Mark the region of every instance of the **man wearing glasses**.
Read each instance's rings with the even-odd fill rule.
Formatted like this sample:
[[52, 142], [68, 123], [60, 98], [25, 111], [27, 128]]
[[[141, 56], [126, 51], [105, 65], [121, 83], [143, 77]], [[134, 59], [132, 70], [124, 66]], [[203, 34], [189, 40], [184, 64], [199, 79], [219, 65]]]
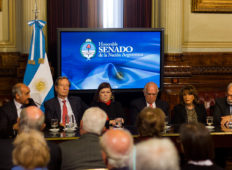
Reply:
[[167, 117], [169, 114], [169, 107], [168, 103], [165, 102], [158, 99], [157, 98], [157, 97], [159, 90], [157, 85], [153, 82], [148, 82], [145, 86], [143, 91], [144, 93], [144, 97], [137, 99], [131, 102], [130, 107], [130, 116], [129, 114], [130, 119], [131, 120], [129, 120], [132, 125], [135, 125], [136, 123], [137, 116], [141, 110], [145, 107], [158, 108], [162, 109], [166, 115]]

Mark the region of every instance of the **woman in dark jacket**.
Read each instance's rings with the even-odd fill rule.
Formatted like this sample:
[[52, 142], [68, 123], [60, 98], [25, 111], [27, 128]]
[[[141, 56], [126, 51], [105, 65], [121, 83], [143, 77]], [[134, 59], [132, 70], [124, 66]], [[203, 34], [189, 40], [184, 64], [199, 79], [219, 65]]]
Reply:
[[180, 104], [176, 105], [174, 108], [172, 114], [173, 112], [172, 123], [174, 124], [178, 124], [194, 122], [198, 122], [205, 123], [206, 119], [206, 110], [203, 104], [199, 104], [198, 100], [198, 96], [197, 91], [195, 87], [191, 85], [186, 85], [188, 86], [184, 86], [180, 91], [179, 98], [180, 96]]
[[115, 101], [112, 93], [112, 89], [109, 83], [105, 82], [104, 82], [100, 84], [96, 93], [94, 97], [94, 100], [92, 104], [90, 105], [95, 106], [96, 106], [100, 108], [106, 112], [108, 116], [109, 123], [113, 125], [115, 125], [116, 122], [124, 122], [124, 116], [123, 109], [120, 103]]

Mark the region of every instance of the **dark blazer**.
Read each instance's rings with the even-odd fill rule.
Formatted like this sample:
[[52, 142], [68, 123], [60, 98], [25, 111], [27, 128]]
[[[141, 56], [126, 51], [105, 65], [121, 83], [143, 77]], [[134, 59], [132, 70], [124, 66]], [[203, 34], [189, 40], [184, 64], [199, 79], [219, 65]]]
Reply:
[[110, 105], [108, 105], [102, 102], [95, 102], [90, 105], [92, 106], [96, 106], [100, 108], [106, 112], [108, 116], [109, 120], [113, 120], [113, 119], [121, 117], [121, 118], [125, 118], [123, 109], [120, 103], [118, 102], [112, 101]]
[[[1, 116], [3, 117], [1, 121], [0, 121], [2, 125], [3, 128], [4, 126], [9, 136], [12, 136], [13, 134], [13, 128], [12, 130], [13, 125], [17, 122], [18, 117], [17, 113], [17, 109], [15, 105], [13, 100], [9, 102], [8, 102], [5, 104], [3, 106], [0, 110], [0, 114], [4, 114]], [[36, 105], [33, 100], [33, 99], [30, 98], [29, 100], [29, 104], [25, 105], [22, 106], [24, 107], [32, 106], [36, 106]]]
[[[145, 98], [144, 97], [142, 98], [136, 99], [131, 102], [130, 105], [130, 111], [129, 120], [130, 124], [135, 125], [136, 123], [137, 117], [140, 112], [143, 108], [147, 106]], [[163, 101], [157, 99], [155, 102], [157, 108], [159, 108], [163, 110], [166, 116], [169, 116], [169, 104]]]
[[[50, 128], [51, 124], [51, 119], [55, 118], [59, 120], [61, 120], [61, 110], [60, 105], [58, 99], [59, 98], [52, 98], [44, 103], [45, 111], [45, 119], [46, 127]], [[79, 97], [69, 96], [68, 99], [75, 117], [76, 122], [78, 125], [79, 127], [80, 121], [84, 112], [88, 107]]]
[[13, 146], [12, 142], [13, 144], [13, 139], [0, 139], [0, 147], [1, 145], [0, 150], [0, 169], [3, 170], [11, 170], [12, 166], [13, 168], [12, 156]]
[[[179, 125], [183, 123], [187, 123], [187, 112], [185, 108], [185, 105], [181, 104], [179, 104], [175, 106], [173, 110], [173, 115], [172, 119], [173, 118], [171, 122], [174, 124], [179, 124]], [[203, 104], [198, 104], [196, 105], [195, 106], [195, 110], [197, 115], [198, 121], [199, 122], [204, 123], [205, 125], [206, 119], [206, 115], [207, 113], [205, 108]]]
[[[13, 143], [13, 139], [0, 139], [0, 169], [3, 170], [11, 170], [12, 166], [13, 168], [12, 156], [13, 148], [14, 150]], [[60, 170], [61, 166], [61, 151], [58, 145], [54, 143], [48, 141], [47, 143], [50, 151], [50, 160], [47, 166], [49, 170]]]
[[99, 136], [96, 134], [90, 133], [86, 133], [81, 136], [78, 140], [74, 140], [66, 142], [60, 143], [60, 146], [62, 154], [62, 170], [75, 169], [85, 169], [102, 168], [106, 168], [106, 167], [103, 161], [101, 153], [101, 148], [99, 142]]
[[230, 106], [227, 102], [227, 98], [225, 97], [223, 98], [216, 98], [215, 100], [215, 104], [213, 108], [215, 109], [213, 109], [214, 125], [219, 125], [221, 121], [221, 117], [223, 116], [230, 115]]

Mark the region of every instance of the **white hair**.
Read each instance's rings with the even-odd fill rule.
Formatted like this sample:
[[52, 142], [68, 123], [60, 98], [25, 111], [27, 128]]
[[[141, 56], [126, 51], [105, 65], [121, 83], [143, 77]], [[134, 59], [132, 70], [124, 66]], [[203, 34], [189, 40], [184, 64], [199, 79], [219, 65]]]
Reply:
[[[137, 155], [133, 155], [132, 155], [130, 163], [130, 169], [133, 169], [133, 162], [136, 164], [136, 170], [145, 170], [143, 169], [150, 170], [179, 170], [179, 159], [177, 151], [173, 143], [168, 139], [162, 138], [164, 139], [158, 138], [154, 138], [140, 143], [136, 145], [136, 152], [132, 153]], [[137, 159], [133, 161], [133, 156]]]
[[[128, 167], [129, 163], [130, 156], [134, 145], [133, 138], [129, 131], [124, 129], [111, 129], [114, 131], [118, 131], [119, 135], [115, 134], [115, 136], [113, 139], [111, 134], [109, 136], [107, 132], [101, 137], [100, 142], [102, 148], [105, 153], [106, 153], [109, 165], [110, 165], [115, 168], [117, 168]], [[124, 147], [122, 141], [122, 139], [125, 143]], [[118, 140], [116, 139], [117, 137], [118, 139]], [[121, 139], [121, 140], [119, 139], [120, 137]]]
[[92, 107], [88, 109], [84, 112], [83, 118], [82, 116], [83, 125], [83, 129], [88, 132], [93, 133], [95, 133], [99, 135], [102, 133], [103, 128], [104, 128], [107, 117], [106, 113], [101, 109], [97, 107]]

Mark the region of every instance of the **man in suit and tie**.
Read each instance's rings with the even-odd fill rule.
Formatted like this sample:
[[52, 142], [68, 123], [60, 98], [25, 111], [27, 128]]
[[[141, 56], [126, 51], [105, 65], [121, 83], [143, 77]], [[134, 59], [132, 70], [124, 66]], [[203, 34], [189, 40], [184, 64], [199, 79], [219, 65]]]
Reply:
[[56, 90], [57, 97], [56, 97], [45, 102], [44, 107], [45, 105], [45, 118], [46, 126], [49, 127], [51, 126], [51, 119], [58, 119], [58, 122], [59, 120], [61, 126], [65, 126], [66, 121], [71, 121], [70, 118], [73, 118], [74, 123], [76, 122], [78, 126], [84, 112], [87, 108], [87, 106], [81, 99], [81, 98], [72, 96], [68, 96], [69, 93], [70, 83], [67, 77], [58, 77], [55, 83], [55, 92]]
[[25, 84], [21, 83], [18, 83], [14, 85], [12, 89], [13, 100], [4, 104], [0, 111], [2, 115], [2, 119], [0, 120], [1, 126], [1, 127], [5, 129], [5, 132], [6, 136], [13, 136], [14, 134], [14, 130], [18, 130], [18, 124], [17, 122], [20, 116], [21, 109], [30, 106], [36, 106], [36, 105], [33, 100], [33, 99], [30, 98], [30, 89]]
[[144, 93], [144, 97], [137, 99], [133, 100], [130, 105], [130, 114], [129, 116], [131, 124], [134, 125], [136, 124], [137, 117], [141, 110], [145, 107], [149, 107], [156, 108], [156, 107], [162, 109], [166, 115], [167, 117], [169, 114], [169, 107], [168, 103], [165, 102], [160, 100], [157, 100], [157, 96], [159, 91], [158, 86], [153, 82], [148, 82], [145, 86], [143, 91]]
[[216, 98], [215, 101], [214, 109], [213, 113], [214, 119], [214, 124], [217, 125], [221, 123], [224, 126], [228, 127], [228, 123], [231, 118], [232, 112], [232, 81], [227, 87], [226, 97], [222, 98]]

